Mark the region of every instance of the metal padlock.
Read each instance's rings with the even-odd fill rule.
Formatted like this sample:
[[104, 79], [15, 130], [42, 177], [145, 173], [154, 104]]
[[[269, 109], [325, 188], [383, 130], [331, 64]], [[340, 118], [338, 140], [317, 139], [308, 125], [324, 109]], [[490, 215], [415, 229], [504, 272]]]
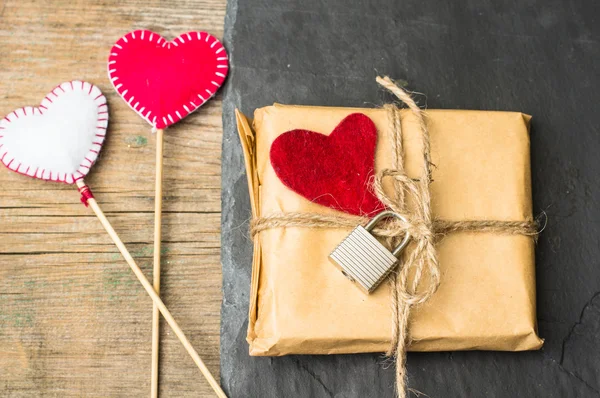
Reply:
[[373, 292], [392, 270], [398, 261], [398, 256], [408, 243], [411, 235], [407, 231], [403, 241], [391, 252], [382, 245], [370, 232], [380, 220], [389, 217], [395, 217], [407, 222], [404, 217], [392, 211], [383, 211], [372, 218], [365, 227], [357, 226], [335, 249], [328, 258], [337, 266], [346, 277], [367, 293]]

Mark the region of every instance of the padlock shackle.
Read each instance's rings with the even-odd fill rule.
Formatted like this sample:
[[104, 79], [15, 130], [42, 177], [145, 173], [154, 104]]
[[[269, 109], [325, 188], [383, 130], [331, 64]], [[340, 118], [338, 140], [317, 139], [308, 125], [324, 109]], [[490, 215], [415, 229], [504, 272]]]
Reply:
[[[370, 232], [375, 226], [378, 222], [385, 218], [394, 217], [408, 223], [407, 219], [401, 215], [393, 211], [387, 210], [381, 212], [376, 215], [365, 225], [365, 229]], [[409, 231], [407, 230], [403, 240], [393, 251], [392, 253], [396, 258], [400, 253], [407, 245], [411, 237]]]

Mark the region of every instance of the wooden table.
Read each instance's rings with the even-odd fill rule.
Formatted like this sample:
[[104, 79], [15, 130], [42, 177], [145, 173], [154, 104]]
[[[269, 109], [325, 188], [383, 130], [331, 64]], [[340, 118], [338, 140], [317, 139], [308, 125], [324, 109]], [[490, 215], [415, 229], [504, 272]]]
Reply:
[[[38, 396], [133, 397], [150, 395], [151, 321], [152, 303], [91, 211], [82, 206], [75, 187], [29, 179], [0, 167], [0, 397], [27, 397]], [[189, 30], [205, 30], [221, 38], [226, 0], [171, 1], [145, 0], [109, 1], [62, 0], [58, 1], [0, 0], [0, 116], [24, 105], [36, 105], [56, 84], [77, 78], [97, 84], [108, 98], [111, 116], [107, 141], [99, 160], [87, 180], [107, 216], [151, 281], [152, 259], [154, 167], [154, 138], [148, 125], [117, 96], [107, 77], [106, 60], [111, 46], [120, 36], [134, 29], [149, 28], [170, 39]], [[165, 142], [162, 298], [213, 374], [219, 378], [219, 316], [221, 296], [220, 249], [220, 191], [221, 101], [219, 97], [167, 131]], [[164, 321], [162, 327], [160, 392], [162, 397], [213, 396], [211, 389]]]

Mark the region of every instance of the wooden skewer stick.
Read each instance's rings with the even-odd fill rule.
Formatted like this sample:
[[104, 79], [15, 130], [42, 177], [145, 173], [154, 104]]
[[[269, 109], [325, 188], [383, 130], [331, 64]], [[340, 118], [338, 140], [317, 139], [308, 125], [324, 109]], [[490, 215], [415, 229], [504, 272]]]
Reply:
[[[196, 364], [219, 398], [227, 398], [220, 386], [208, 369], [179, 326], [161, 299], [155, 291], [152, 285], [145, 276], [130, 254], [127, 249], [114, 230], [94, 198], [88, 198], [87, 202], [94, 212], [109, 235], [132, 270], [165, 319]], [[82, 178], [76, 182], [80, 190], [88, 189], [85, 183]]]
[[[155, 292], [160, 296], [161, 274], [161, 248], [162, 214], [162, 191], [164, 134], [163, 129], [158, 129], [156, 133], [156, 154], [155, 197], [154, 230], [154, 252], [153, 275], [153, 283]], [[159, 361], [160, 325], [159, 311], [157, 306], [154, 302], [153, 306], [152, 323], [152, 347], [151, 390], [151, 398], [158, 398], [158, 393]]]

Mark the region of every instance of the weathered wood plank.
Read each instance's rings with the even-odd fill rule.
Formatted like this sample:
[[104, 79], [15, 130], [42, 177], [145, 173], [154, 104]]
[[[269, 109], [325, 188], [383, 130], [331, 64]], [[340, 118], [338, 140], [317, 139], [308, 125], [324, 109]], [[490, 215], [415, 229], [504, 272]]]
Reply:
[[[71, 186], [35, 181], [0, 168], [0, 375], [0, 395], [12, 397], [49, 396], [147, 396], [150, 379], [151, 302], [91, 212], [80, 204], [77, 191]], [[116, 96], [107, 78], [106, 60], [110, 47], [122, 34], [137, 28], [151, 28], [169, 39], [188, 30], [205, 30], [221, 38], [226, 0], [180, 1], [135, 0], [94, 2], [79, 0], [38, 2], [34, 0], [0, 0], [0, 40], [3, 50], [0, 59], [0, 116], [24, 105], [36, 105], [56, 84], [73, 79], [87, 80], [99, 86], [107, 96], [111, 112], [108, 138], [100, 159], [87, 180], [111, 222], [147, 275], [151, 276], [152, 260], [154, 143], [150, 128]], [[219, 97], [166, 133], [163, 235], [163, 298], [177, 320], [216, 378], [219, 370], [219, 316], [221, 277], [219, 261], [220, 195], [221, 101]], [[162, 325], [160, 396], [212, 396], [212, 391], [167, 325]]]

